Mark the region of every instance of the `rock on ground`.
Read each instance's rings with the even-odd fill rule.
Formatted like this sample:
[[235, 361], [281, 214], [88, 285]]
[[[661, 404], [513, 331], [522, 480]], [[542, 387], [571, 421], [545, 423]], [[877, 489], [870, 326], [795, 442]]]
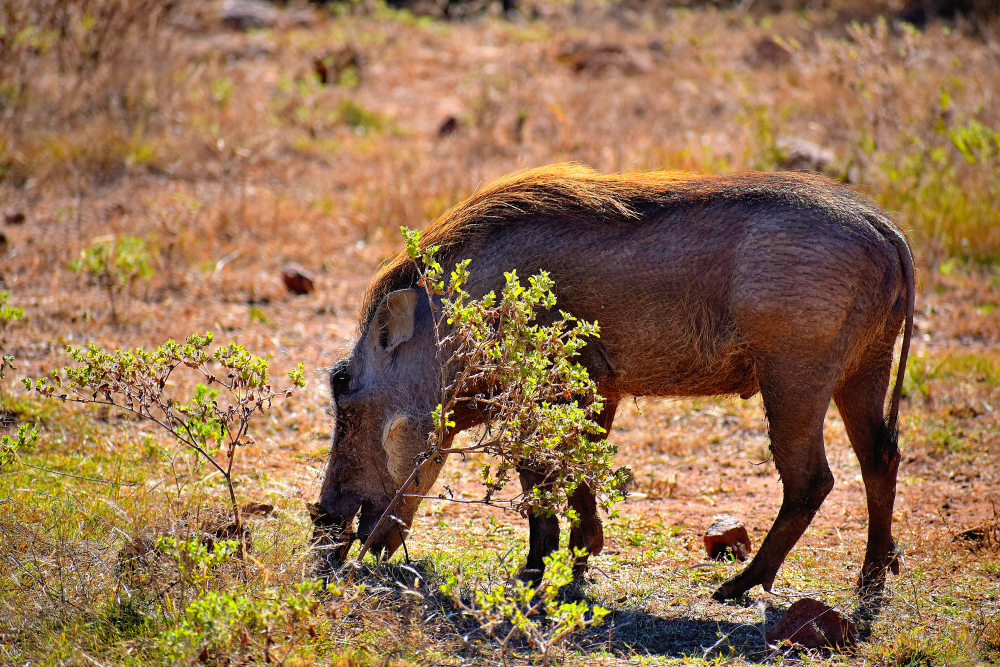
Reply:
[[311, 274], [300, 266], [293, 263], [284, 266], [282, 270], [282, 276], [283, 282], [287, 290], [297, 295], [303, 295], [311, 293], [315, 290], [314, 282]]
[[715, 516], [703, 538], [707, 553], [709, 558], [716, 559], [723, 558], [728, 553], [732, 553], [741, 561], [745, 560], [752, 549], [751, 541], [746, 528], [741, 520], [731, 515], [725, 514]]
[[786, 642], [808, 648], [843, 648], [857, 644], [858, 631], [855, 622], [823, 602], [810, 598], [803, 598], [793, 603], [779, 621], [764, 634], [769, 645]]

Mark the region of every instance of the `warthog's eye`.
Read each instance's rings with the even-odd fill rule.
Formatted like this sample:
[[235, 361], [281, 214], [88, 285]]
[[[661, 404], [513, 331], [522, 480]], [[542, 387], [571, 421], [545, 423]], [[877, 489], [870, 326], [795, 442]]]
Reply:
[[350, 377], [345, 369], [335, 369], [331, 375], [330, 380], [331, 389], [334, 399], [348, 392], [350, 384]]

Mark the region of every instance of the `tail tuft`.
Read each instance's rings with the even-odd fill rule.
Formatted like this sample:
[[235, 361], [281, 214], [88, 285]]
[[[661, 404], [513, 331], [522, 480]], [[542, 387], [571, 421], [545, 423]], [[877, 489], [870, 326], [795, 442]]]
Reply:
[[891, 414], [880, 425], [874, 444], [874, 456], [876, 463], [884, 469], [899, 463], [900, 453], [898, 447], [898, 440], [899, 432], [898, 423]]

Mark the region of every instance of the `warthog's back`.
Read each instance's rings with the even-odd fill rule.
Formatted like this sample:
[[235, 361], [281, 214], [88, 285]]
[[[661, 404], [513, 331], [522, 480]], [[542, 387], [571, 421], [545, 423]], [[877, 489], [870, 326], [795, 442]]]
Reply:
[[[899, 234], [892, 222], [864, 197], [822, 176], [807, 174], [740, 174], [718, 177], [659, 174], [603, 176], [574, 166], [530, 171], [501, 180], [454, 209], [428, 228], [423, 242], [441, 246], [447, 260], [472, 259], [470, 291], [474, 296], [502, 286], [503, 272], [515, 269], [524, 277], [543, 269], [553, 273], [560, 308], [601, 325], [600, 349], [612, 373], [601, 382], [608, 390], [636, 395], [677, 395], [752, 394], [759, 388], [753, 360], [774, 349], [798, 349], [814, 359], [836, 358], [847, 367], [868, 341], [902, 318], [906, 287], [892, 235]], [[361, 325], [385, 293], [416, 282], [408, 258], [401, 257], [385, 268], [371, 286]]]

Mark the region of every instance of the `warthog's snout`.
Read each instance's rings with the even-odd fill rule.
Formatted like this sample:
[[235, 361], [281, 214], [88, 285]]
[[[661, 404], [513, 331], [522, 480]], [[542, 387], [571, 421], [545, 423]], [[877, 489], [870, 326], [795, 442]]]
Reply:
[[[370, 551], [378, 559], [391, 557], [402, 544], [404, 537], [408, 531], [407, 527], [395, 516], [390, 516], [379, 529], [371, 541]], [[367, 542], [389, 503], [375, 503], [363, 502], [361, 508], [357, 533], [358, 540], [363, 544]]]
[[359, 500], [351, 510], [349, 504], [337, 503], [338, 507], [329, 509], [322, 504], [307, 504], [314, 527], [313, 543], [328, 567], [336, 568], [343, 564], [353, 542], [357, 537], [356, 533], [351, 530], [354, 518], [361, 504]]
[[[354, 541], [367, 542], [389, 502], [377, 503], [358, 498], [341, 498], [334, 501], [321, 501], [316, 504], [307, 504], [314, 527], [313, 544], [318, 551], [321, 559], [327, 567], [335, 569], [343, 565]], [[407, 529], [391, 516], [379, 530], [368, 549], [376, 558], [389, 557], [401, 546]], [[352, 530], [355, 516], [359, 516], [357, 531]]]

